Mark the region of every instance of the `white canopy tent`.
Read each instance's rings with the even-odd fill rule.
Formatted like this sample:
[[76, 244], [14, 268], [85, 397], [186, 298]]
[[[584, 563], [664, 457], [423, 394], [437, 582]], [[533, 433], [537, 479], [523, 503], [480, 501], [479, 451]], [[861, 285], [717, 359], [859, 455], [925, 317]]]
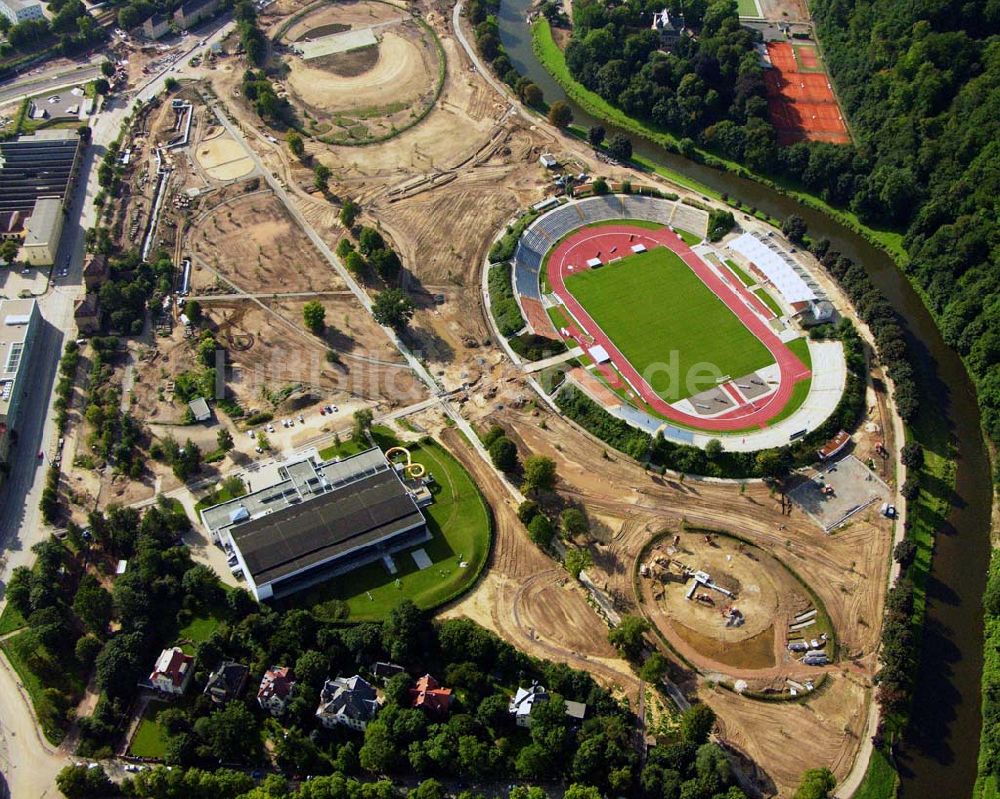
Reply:
[[817, 299], [815, 292], [809, 287], [786, 258], [750, 233], [745, 233], [730, 243], [729, 248], [748, 259], [777, 289], [789, 303], [809, 302]]

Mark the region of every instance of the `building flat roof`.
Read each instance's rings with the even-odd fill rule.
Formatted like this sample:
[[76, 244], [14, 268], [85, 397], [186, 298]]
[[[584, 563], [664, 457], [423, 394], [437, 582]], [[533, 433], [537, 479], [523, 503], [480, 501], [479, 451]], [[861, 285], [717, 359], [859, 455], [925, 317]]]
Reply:
[[26, 227], [26, 233], [23, 246], [49, 246], [61, 233], [62, 197], [37, 199]]
[[0, 301], [0, 416], [6, 417], [15, 385], [24, 364], [23, 354], [32, 316], [36, 311], [36, 301], [32, 299], [13, 299]]
[[15, 140], [0, 143], [0, 212], [9, 211], [31, 212], [37, 199], [44, 197], [65, 197], [79, 152], [80, 144], [79, 135], [74, 130], [54, 129], [41, 131], [29, 136], [21, 136]]
[[385, 470], [318, 497], [234, 526], [230, 532], [234, 544], [240, 550], [256, 584], [271, 582], [356, 549], [412, 528], [424, 522], [423, 516], [393, 470]]

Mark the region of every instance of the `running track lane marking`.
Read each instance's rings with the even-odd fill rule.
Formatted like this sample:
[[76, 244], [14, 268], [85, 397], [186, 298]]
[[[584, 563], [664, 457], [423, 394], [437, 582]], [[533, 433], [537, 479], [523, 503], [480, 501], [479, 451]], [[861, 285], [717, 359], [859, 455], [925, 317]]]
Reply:
[[[703, 430], [737, 430], [752, 425], [766, 426], [766, 422], [781, 412], [791, 398], [794, 383], [810, 374], [809, 370], [778, 338], [766, 323], [744, 304], [723, 280], [703, 262], [679, 236], [666, 228], [656, 231], [624, 225], [608, 225], [601, 228], [598, 234], [586, 228], [564, 240], [549, 257], [550, 274], [553, 290], [583, 329], [607, 349], [622, 376], [638, 390], [644, 401], [667, 418]], [[749, 412], [746, 405], [716, 417], [706, 418], [686, 413], [675, 408], [660, 398], [565, 286], [565, 269], [574, 250], [585, 245], [598, 248], [602, 253], [610, 250], [620, 236], [626, 243], [645, 240], [672, 250], [769, 350], [777, 363], [781, 377], [778, 388], [758, 406], [751, 402]]]

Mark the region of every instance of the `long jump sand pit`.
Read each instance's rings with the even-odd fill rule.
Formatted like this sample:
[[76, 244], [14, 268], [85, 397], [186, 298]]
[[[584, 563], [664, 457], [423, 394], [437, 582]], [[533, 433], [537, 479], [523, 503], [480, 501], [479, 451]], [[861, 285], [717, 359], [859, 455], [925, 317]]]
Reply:
[[210, 177], [216, 180], [225, 181], [241, 178], [253, 171], [255, 165], [249, 155], [241, 145], [228, 135], [219, 134], [211, 138], [204, 140], [197, 146], [196, 157], [199, 163]]
[[[779, 664], [779, 653], [784, 649], [788, 623], [795, 615], [812, 610], [813, 600], [787, 569], [771, 555], [756, 547], [728, 537], [689, 531], [680, 534], [678, 544], [670, 537], [656, 544], [644, 564], [643, 593], [655, 621], [668, 638], [707, 668], [722, 666], [743, 671], [769, 669]], [[695, 584], [694, 571], [708, 574], [711, 584]]]
[[[348, 2], [318, 9], [293, 25], [283, 37], [290, 47], [283, 60], [288, 69], [285, 84], [290, 101], [304, 112], [310, 133], [332, 143], [361, 143], [388, 136], [417, 119], [433, 102], [438, 90], [442, 70], [441, 55], [432, 32], [401, 8], [387, 4], [370, 2]], [[333, 45], [340, 40], [361, 45], [340, 51]]]

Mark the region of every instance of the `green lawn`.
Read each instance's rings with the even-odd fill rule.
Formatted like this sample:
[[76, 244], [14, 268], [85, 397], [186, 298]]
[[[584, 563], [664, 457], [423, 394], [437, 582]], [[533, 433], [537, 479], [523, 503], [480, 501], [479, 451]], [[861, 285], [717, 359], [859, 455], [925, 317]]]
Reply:
[[811, 360], [811, 355], [808, 346], [808, 341], [804, 338], [797, 338], [786, 343], [787, 348], [801, 360], [803, 364], [811, 370], [812, 365]]
[[223, 618], [213, 615], [195, 617], [185, 626], [178, 631], [177, 637], [179, 641], [183, 641], [182, 648], [187, 654], [193, 654], [197, 645], [209, 639], [218, 627], [223, 623]]
[[[380, 560], [292, 597], [288, 602], [310, 608], [319, 619], [334, 620], [341, 617], [345, 604], [350, 621], [381, 620], [404, 599], [410, 599], [423, 609], [433, 608], [455, 597], [473, 583], [483, 568], [490, 549], [491, 519], [485, 503], [469, 474], [443, 447], [435, 442], [408, 445], [414, 462], [424, 464], [437, 484], [433, 487], [434, 503], [423, 510], [433, 539], [424, 545], [393, 555], [398, 573], [391, 577]], [[432, 562], [432, 566], [420, 571], [410, 554], [422, 547]], [[378, 443], [384, 449], [396, 442], [383, 433], [375, 430]]]
[[777, 316], [781, 316], [783, 312], [777, 302], [766, 289], [760, 288], [752, 292]]
[[695, 246], [703, 241], [703, 237], [685, 230], [679, 228], [675, 228], [675, 231], [688, 246]]
[[[557, 332], [560, 328], [565, 327], [569, 324], [569, 320], [561, 305], [558, 307], [551, 307], [546, 310], [552, 325]], [[0, 623], [1, 625], [4, 617], [0, 616]]]
[[875, 749], [872, 754], [864, 779], [851, 799], [895, 799], [899, 782], [899, 778], [890, 762], [881, 750]]
[[335, 457], [344, 458], [360, 453], [370, 448], [370, 445], [366, 441], [356, 442], [352, 440], [342, 441], [339, 445], [334, 444], [319, 451], [319, 457], [323, 460], [329, 460]]
[[801, 380], [794, 384], [792, 393], [787, 403], [781, 411], [768, 422], [769, 425], [773, 425], [792, 415], [805, 401], [811, 387], [811, 378]]
[[134, 736], [130, 748], [130, 754], [136, 757], [154, 758], [163, 759], [167, 740], [166, 732], [158, 722], [159, 713], [168, 707], [165, 703], [153, 701], [148, 704]]
[[738, 8], [738, 15], [742, 17], [760, 17], [760, 13], [754, 0], [737, 0]]
[[726, 259], [725, 263], [744, 285], [748, 287], [755, 284], [757, 281], [730, 259]]
[[[718, 376], [740, 377], [774, 362], [768, 350], [677, 255], [665, 248], [658, 247], [648, 252], [630, 256], [612, 264], [571, 275], [566, 279], [566, 286], [636, 369], [663, 399], [673, 402], [714, 386]], [[703, 368], [705, 364], [712, 364], [718, 372]]]
[[22, 628], [27, 624], [23, 617], [12, 605], [8, 603], [0, 616], [0, 636], [8, 634]]

